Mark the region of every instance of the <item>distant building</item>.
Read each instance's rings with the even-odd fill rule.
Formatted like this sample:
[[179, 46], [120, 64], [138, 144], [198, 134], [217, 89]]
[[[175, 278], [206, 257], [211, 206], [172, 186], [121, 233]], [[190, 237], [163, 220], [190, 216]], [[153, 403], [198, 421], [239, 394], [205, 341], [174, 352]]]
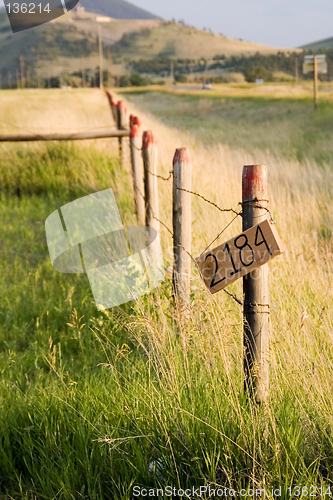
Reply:
[[98, 16], [95, 18], [96, 22], [101, 23], [106, 23], [111, 22], [111, 18], [104, 16]]
[[85, 8], [81, 6], [77, 6], [74, 16], [75, 19], [78, 20], [83, 18], [84, 17], [85, 9]]

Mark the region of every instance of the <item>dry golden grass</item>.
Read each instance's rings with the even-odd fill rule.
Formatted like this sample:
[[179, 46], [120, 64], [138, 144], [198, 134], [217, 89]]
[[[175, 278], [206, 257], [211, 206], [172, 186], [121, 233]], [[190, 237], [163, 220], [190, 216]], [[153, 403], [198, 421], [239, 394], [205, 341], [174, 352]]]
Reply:
[[[130, 109], [141, 117], [144, 129], [153, 129], [159, 141], [159, 162], [161, 174], [166, 175], [171, 168], [174, 149], [180, 147], [189, 147], [193, 164], [193, 189], [223, 208], [237, 208], [241, 198], [241, 178], [243, 165], [265, 163], [268, 169], [270, 209], [276, 222], [276, 227], [287, 248], [285, 255], [276, 259], [270, 265], [271, 312], [272, 386], [277, 392], [282, 379], [296, 396], [298, 392], [307, 394], [313, 403], [319, 405], [327, 422], [331, 421], [332, 404], [326, 402], [333, 399], [332, 379], [333, 369], [331, 354], [333, 346], [332, 326], [333, 322], [332, 298], [333, 242], [332, 236], [333, 218], [333, 171], [331, 167], [319, 167], [314, 161], [287, 161], [281, 156], [258, 150], [256, 154], [218, 144], [206, 147], [188, 135], [164, 126], [152, 116], [147, 116], [142, 109], [134, 109], [131, 103]], [[194, 196], [192, 204], [193, 216], [192, 232], [193, 238], [193, 256], [198, 255], [231, 219], [232, 215], [224, 215]], [[172, 227], [171, 214], [171, 184], [160, 180], [161, 217], [168, 227]], [[229, 310], [229, 317], [222, 320], [230, 324], [241, 324], [241, 310], [231, 312], [225, 294], [221, 293], [207, 300]], [[239, 218], [214, 245], [221, 243], [241, 231], [241, 222]], [[230, 288], [241, 298], [241, 281]], [[171, 241], [169, 233], [163, 230], [163, 237], [169, 241], [167, 246], [171, 249]], [[171, 261], [171, 251], [167, 256]]]
[[130, 56], [134, 59], [145, 57], [154, 57], [162, 54], [166, 56], [170, 56], [174, 58], [185, 58], [196, 59], [199, 57], [211, 58], [218, 54], [222, 53], [228, 56], [245, 54], [249, 55], [258, 52], [264, 54], [276, 53], [278, 50], [285, 51], [289, 49], [281, 49], [227, 37], [207, 31], [199, 30], [193, 27], [184, 25], [177, 23], [166, 23], [149, 31], [149, 33], [143, 32], [138, 34], [135, 39], [135, 44], [128, 49], [124, 49], [124, 55]]
[[0, 92], [1, 107], [0, 116], [0, 133], [42, 133], [55, 132], [59, 133], [108, 128], [114, 128], [114, 123], [108, 108], [106, 96], [98, 90], [63, 90], [59, 89], [49, 90], [27, 90], [10, 90]]
[[[206, 146], [192, 135], [168, 127], [144, 111], [128, 104], [130, 112], [139, 114], [145, 130], [153, 129], [159, 144], [159, 172], [166, 177], [171, 168], [175, 148], [188, 147], [193, 161], [193, 189], [224, 208], [237, 208], [241, 198], [241, 177], [243, 164], [267, 163], [268, 169], [270, 207], [278, 230], [287, 248], [286, 254], [270, 263], [271, 319], [270, 363], [271, 369], [271, 402], [263, 412], [254, 412], [252, 407], [244, 404], [240, 377], [242, 358], [242, 308], [223, 292], [212, 296], [206, 293], [194, 268], [192, 283], [192, 314], [187, 328], [177, 338], [168, 282], [156, 294], [135, 304], [128, 315], [124, 309], [108, 311], [96, 321], [93, 314], [89, 318], [93, 330], [109, 355], [105, 382], [98, 384], [98, 391], [106, 384], [114, 384], [106, 396], [89, 389], [75, 391], [75, 401], [69, 404], [79, 405], [80, 411], [67, 416], [71, 408], [66, 408], [66, 430], [76, 436], [77, 428], [95, 422], [94, 433], [106, 414], [111, 426], [94, 435], [114, 460], [113, 474], [121, 483], [114, 485], [114, 498], [132, 498], [129, 490], [123, 490], [138, 477], [150, 482], [145, 445], [155, 460], [161, 460], [163, 473], [175, 484], [206, 480], [210, 484], [262, 487], [267, 485], [321, 484], [332, 477], [328, 466], [333, 448], [331, 434], [333, 407], [333, 343], [332, 276], [333, 170], [328, 166], [319, 166], [312, 160], [288, 161], [278, 152], [274, 154], [258, 150], [252, 153], [218, 143]], [[104, 123], [108, 112], [98, 112], [105, 103], [103, 93], [78, 91], [61, 95], [62, 111], [53, 110], [52, 119], [35, 105], [38, 127], [61, 127], [63, 117], [70, 126], [76, 126], [85, 113], [75, 100], [84, 97], [84, 109], [97, 110], [97, 115], [89, 115], [94, 124]], [[192, 255], [197, 256], [232, 218], [193, 196]], [[162, 221], [171, 229], [172, 223], [171, 181], [159, 180]], [[53, 482], [47, 491], [71, 492], [76, 464], [72, 461], [68, 483], [58, 486], [61, 473], [45, 476]], [[161, 228], [166, 262], [172, 263], [172, 242], [168, 230]], [[110, 436], [115, 439], [138, 435], [145, 440], [130, 448], [121, 443], [116, 447]], [[242, 230], [240, 217], [222, 236], [219, 243]], [[59, 91], [42, 94], [45, 110], [47, 97], [60, 103]], [[241, 280], [228, 288], [242, 298]], [[122, 346], [117, 344], [117, 336], [125, 331], [129, 336]], [[24, 454], [32, 453], [32, 443], [20, 444]], [[140, 358], [136, 361], [128, 344], [139, 348]], [[68, 456], [82, 453], [75, 442]], [[60, 364], [50, 346], [54, 368]], [[42, 410], [43, 418], [52, 418], [51, 412]], [[42, 484], [35, 469], [28, 477], [34, 477]], [[99, 410], [99, 403], [107, 400], [106, 409]], [[71, 320], [73, 332], [81, 329]], [[46, 296], [52, 310], [53, 297]], [[41, 405], [42, 398], [38, 396], [34, 404]], [[59, 437], [59, 451], [65, 446]], [[95, 483], [107, 487], [98, 477]], [[31, 108], [30, 125], [35, 123]], [[119, 194], [124, 189], [119, 178]], [[6, 93], [1, 93], [0, 98], [6, 100]], [[125, 429], [123, 434], [117, 433], [119, 428]], [[90, 403], [96, 393], [96, 401]]]
[[[244, 164], [266, 163], [268, 167], [270, 208], [277, 223], [277, 229], [286, 245], [287, 251], [285, 255], [271, 263], [272, 319], [273, 343], [277, 342], [278, 349], [288, 349], [288, 365], [297, 365], [301, 371], [307, 366], [300, 361], [304, 355], [308, 359], [312, 350], [303, 349], [310, 344], [316, 348], [318, 330], [326, 332], [325, 341], [331, 345], [333, 341], [330, 333], [333, 322], [333, 312], [330, 306], [333, 296], [331, 283], [333, 204], [333, 170], [327, 167], [319, 167], [312, 161], [287, 161], [281, 157], [258, 150], [256, 154], [218, 144], [207, 148], [192, 136], [166, 127], [155, 118], [128, 104], [130, 112], [139, 114], [144, 128], [153, 130], [157, 137], [159, 145], [159, 168], [162, 175], [167, 175], [171, 169], [174, 150], [178, 147], [189, 147], [193, 163], [193, 190], [213, 201], [223, 208], [237, 208], [241, 198], [241, 173]], [[113, 123], [104, 95], [99, 91], [64, 91], [46, 91], [2, 92], [0, 121], [1, 132], [17, 132], [16, 128], [5, 124], [10, 122], [26, 129], [38, 132], [86, 129], [108, 126]], [[193, 197], [193, 222], [192, 227], [194, 256], [201, 252], [229, 221], [231, 216], [221, 213], [198, 198]], [[161, 220], [171, 229], [171, 182], [160, 181]], [[327, 384], [327, 370], [331, 371], [331, 364], [321, 363], [321, 358], [316, 356], [318, 370], [324, 375], [322, 383]], [[241, 222], [239, 218], [221, 237], [225, 240], [241, 230]], [[171, 261], [171, 239], [167, 231], [162, 228], [164, 247], [169, 249], [165, 259]], [[94, 141], [94, 147], [98, 144], [103, 148], [117, 147], [109, 141]], [[241, 296], [241, 283], [237, 282], [231, 289]], [[301, 330], [301, 320], [303, 308], [307, 308], [307, 317]], [[307, 379], [297, 376], [297, 383], [308, 383]], [[222, 293], [214, 299], [225, 301], [225, 297]], [[240, 310], [234, 320], [240, 321]]]

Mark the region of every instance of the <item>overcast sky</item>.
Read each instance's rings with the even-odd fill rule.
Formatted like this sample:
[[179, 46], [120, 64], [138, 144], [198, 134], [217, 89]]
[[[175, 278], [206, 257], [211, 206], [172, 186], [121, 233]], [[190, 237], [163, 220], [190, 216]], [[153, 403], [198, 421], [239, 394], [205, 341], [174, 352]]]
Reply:
[[[214, 32], [219, 33], [232, 37], [279, 47], [294, 47], [333, 36], [333, 0], [131, 0], [133, 4], [144, 8], [166, 19], [184, 19], [186, 23], [202, 28], [211, 28]], [[0, 6], [4, 2], [0, 0]]]

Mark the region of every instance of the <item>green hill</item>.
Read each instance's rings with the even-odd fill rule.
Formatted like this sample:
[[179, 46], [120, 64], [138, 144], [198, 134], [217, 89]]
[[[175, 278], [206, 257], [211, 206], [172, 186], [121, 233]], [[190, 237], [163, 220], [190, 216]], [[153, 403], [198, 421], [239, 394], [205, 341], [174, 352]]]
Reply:
[[333, 37], [331, 37], [319, 41], [304, 45], [299, 48], [301, 48], [305, 50], [315, 50], [313, 51], [320, 50], [326, 50], [333, 49]]

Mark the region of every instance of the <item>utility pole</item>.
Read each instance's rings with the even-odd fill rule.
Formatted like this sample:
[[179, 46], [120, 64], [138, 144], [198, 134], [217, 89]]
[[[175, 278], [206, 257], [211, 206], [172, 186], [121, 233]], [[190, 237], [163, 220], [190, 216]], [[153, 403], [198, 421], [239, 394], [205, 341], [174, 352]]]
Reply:
[[170, 76], [173, 84], [174, 78], [174, 62], [175, 61], [171, 60], [170, 67]]
[[24, 58], [21, 54], [20, 59], [20, 63], [21, 79], [21, 88], [23, 89], [25, 86], [24, 72], [25, 66], [24, 62]]
[[102, 30], [100, 25], [98, 26], [99, 46], [99, 63], [100, 83], [100, 87], [102, 90], [104, 86], [103, 79], [103, 49]]
[[318, 106], [318, 70], [317, 57], [315, 54], [314, 59], [314, 109], [316, 110]]
[[39, 69], [36, 69], [37, 81], [37, 87], [39, 90], [40, 86], [40, 78]]
[[85, 70], [84, 69], [83, 59], [81, 57], [81, 65], [82, 81], [82, 87], [85, 88], [86, 86]]
[[298, 85], [299, 74], [298, 73], [298, 58], [296, 55], [295, 60], [295, 85]]
[[112, 84], [111, 85], [112, 68], [112, 59], [110, 47], [108, 47], [108, 88], [111, 88]]

